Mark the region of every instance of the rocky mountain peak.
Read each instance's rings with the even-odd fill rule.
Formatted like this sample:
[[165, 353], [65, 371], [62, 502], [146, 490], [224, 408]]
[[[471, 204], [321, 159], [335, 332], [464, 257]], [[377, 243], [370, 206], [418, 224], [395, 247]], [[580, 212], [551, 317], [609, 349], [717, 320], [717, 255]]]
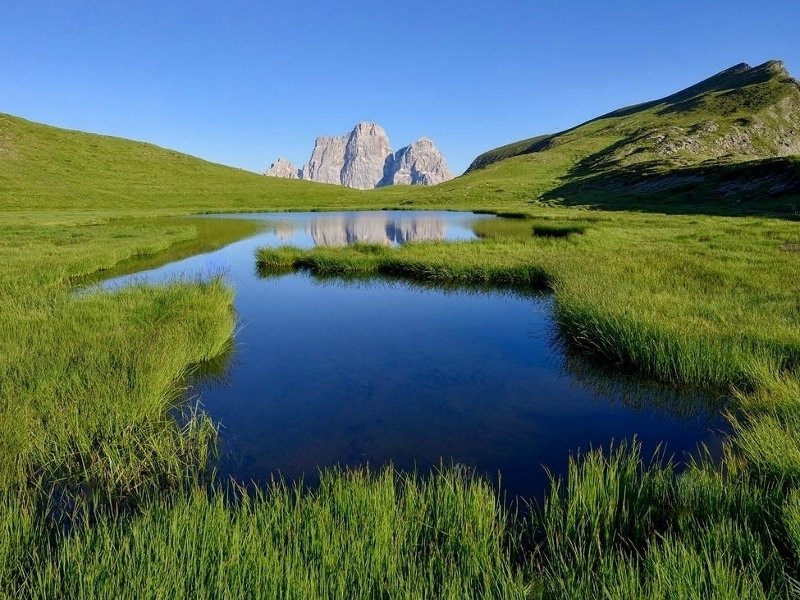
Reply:
[[311, 157], [301, 171], [301, 178], [324, 183], [341, 184], [341, 166], [344, 162], [345, 139], [340, 137], [320, 136], [316, 138]]
[[299, 171], [288, 161], [280, 158], [266, 171], [265, 175], [292, 178], [291, 173], [295, 172], [300, 179], [337, 184], [360, 189], [368, 189], [391, 184], [432, 185], [454, 177], [446, 165], [445, 159], [430, 139], [423, 137], [393, 154], [387, 134], [381, 126], [372, 122], [364, 121], [357, 124], [350, 133], [343, 136], [320, 136], [316, 138], [315, 145], [308, 163]]
[[373, 188], [384, 179], [387, 159], [392, 153], [389, 143], [389, 139], [383, 128], [374, 123], [362, 122], [355, 127], [348, 137], [345, 149], [344, 163], [341, 170], [341, 185], [361, 189], [368, 189]]

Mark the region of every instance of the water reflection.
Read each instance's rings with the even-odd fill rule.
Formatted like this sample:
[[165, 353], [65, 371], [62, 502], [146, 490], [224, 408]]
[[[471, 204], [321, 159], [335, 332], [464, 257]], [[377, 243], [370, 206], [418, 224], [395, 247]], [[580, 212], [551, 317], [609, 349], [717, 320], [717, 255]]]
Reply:
[[648, 378], [631, 370], [607, 365], [599, 360], [570, 348], [557, 333], [552, 342], [555, 349], [560, 353], [561, 367], [563, 374], [589, 393], [592, 397], [615, 403], [634, 410], [646, 410], [672, 418], [679, 418], [696, 422], [711, 429], [724, 430], [728, 424], [719, 416], [728, 406], [727, 396], [712, 390], [703, 390], [689, 386], [674, 386]]
[[278, 221], [267, 224], [267, 230], [282, 241], [288, 242], [298, 234], [309, 234], [315, 246], [338, 247], [355, 244], [372, 244], [390, 246], [416, 241], [440, 241], [447, 238], [447, 223], [444, 218], [434, 215], [410, 216], [394, 213], [341, 213], [333, 215], [322, 215], [308, 220]]

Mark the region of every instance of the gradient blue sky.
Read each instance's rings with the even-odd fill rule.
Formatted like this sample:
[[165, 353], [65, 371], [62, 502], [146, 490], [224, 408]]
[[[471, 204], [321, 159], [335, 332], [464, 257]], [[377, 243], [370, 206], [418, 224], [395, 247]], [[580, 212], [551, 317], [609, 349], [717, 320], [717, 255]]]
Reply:
[[756, 64], [776, 57], [784, 60], [792, 73], [800, 75], [800, 0], [725, 1], [613, 2], [568, 0], [544, 2], [501, 1], [305, 2], [242, 1], [193, 2], [92, 0], [8, 0], [0, 9], [0, 111], [55, 125], [149, 141], [226, 164], [259, 171], [280, 154], [301, 165], [308, 158], [316, 135], [345, 133], [359, 120], [374, 120], [385, 126], [395, 150], [425, 134], [437, 143], [455, 172], [462, 172], [474, 156], [488, 148], [536, 134], [557, 131], [617, 107], [666, 95], [741, 61]]

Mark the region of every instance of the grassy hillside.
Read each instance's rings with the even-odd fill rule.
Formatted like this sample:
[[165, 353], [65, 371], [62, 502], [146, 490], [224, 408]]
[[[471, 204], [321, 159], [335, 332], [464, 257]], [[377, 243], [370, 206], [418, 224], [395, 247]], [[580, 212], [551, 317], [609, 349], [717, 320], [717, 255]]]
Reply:
[[51, 127], [0, 113], [0, 210], [29, 213], [45, 209], [95, 211], [111, 214], [129, 213], [157, 214], [205, 211], [239, 210], [272, 204], [299, 208], [322, 204], [360, 204], [359, 192], [342, 187], [268, 178], [246, 171], [208, 162], [191, 156], [145, 143]]
[[[526, 202], [674, 212], [766, 212], [798, 214], [800, 204], [800, 84], [791, 78], [781, 62], [771, 61], [756, 67], [740, 64], [665, 98], [615, 111], [554, 135], [528, 139], [486, 152], [474, 160], [463, 182], [508, 191]], [[508, 190], [514, 181], [527, 180], [526, 186]]]

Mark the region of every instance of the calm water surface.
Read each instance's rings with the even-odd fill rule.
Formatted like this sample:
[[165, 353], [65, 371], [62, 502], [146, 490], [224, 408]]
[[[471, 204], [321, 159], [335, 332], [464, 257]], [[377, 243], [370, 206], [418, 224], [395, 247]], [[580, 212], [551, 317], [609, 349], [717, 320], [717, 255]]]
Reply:
[[549, 297], [496, 292], [433, 289], [398, 281], [352, 282], [316, 279], [305, 272], [264, 278], [256, 272], [254, 253], [258, 247], [288, 244], [307, 247], [315, 244], [338, 246], [359, 242], [393, 245], [422, 240], [463, 240], [475, 238], [472, 227], [477, 221], [494, 217], [460, 213], [381, 212], [377, 213], [302, 213], [212, 216], [262, 220], [262, 232], [218, 250], [103, 282], [109, 288], [137, 281], [157, 282], [222, 273], [235, 289], [240, 328], [220, 374], [197, 378], [191, 391], [221, 427], [222, 456], [218, 471], [241, 481], [268, 481], [273, 473], [314, 484], [319, 468], [333, 465], [392, 464], [400, 468], [427, 470], [431, 465], [463, 463], [493, 477], [501, 472], [503, 488], [511, 495], [540, 496], [546, 485], [545, 466], [557, 474], [565, 470], [568, 454], [637, 435], [648, 454], [661, 444], [679, 457], [702, 442], [718, 449], [722, 424], [715, 399], [598, 369], [565, 352], [557, 340]]

